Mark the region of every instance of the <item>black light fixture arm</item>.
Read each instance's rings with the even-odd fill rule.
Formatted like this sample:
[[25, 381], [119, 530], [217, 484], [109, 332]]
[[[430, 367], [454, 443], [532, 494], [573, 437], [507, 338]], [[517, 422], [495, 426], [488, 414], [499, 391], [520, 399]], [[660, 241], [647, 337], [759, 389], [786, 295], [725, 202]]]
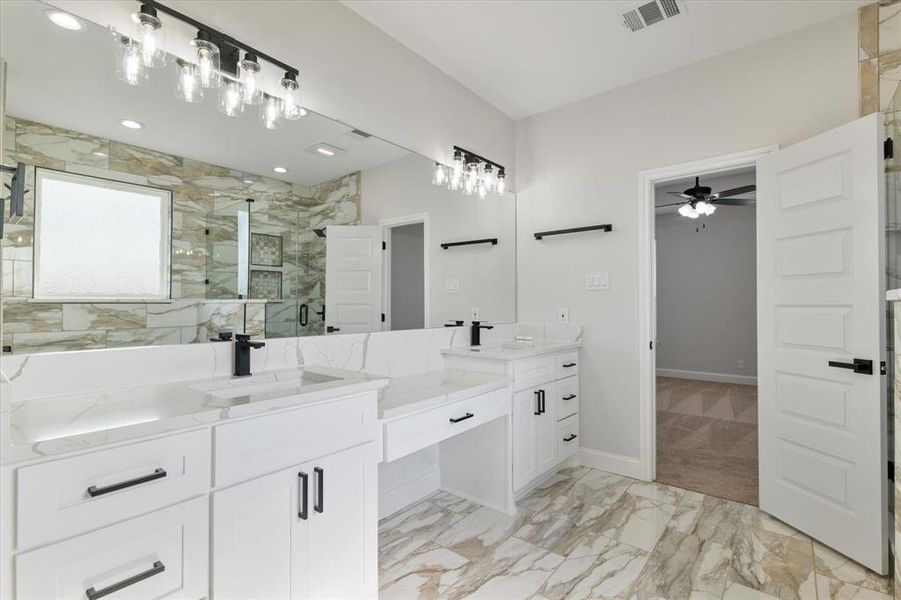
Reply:
[[299, 75], [299, 70], [279, 60], [244, 43], [229, 35], [215, 29], [187, 15], [166, 6], [155, 0], [139, 0], [139, 3], [155, 9], [160, 12], [168, 15], [200, 30], [206, 31], [214, 37], [222, 40], [278, 67], [295, 76]]
[[500, 172], [505, 172], [505, 167], [498, 163], [490, 160], [471, 151], [455, 145], [453, 147], [454, 151], [461, 152], [464, 158], [467, 163], [477, 161], [492, 165], [494, 167]]

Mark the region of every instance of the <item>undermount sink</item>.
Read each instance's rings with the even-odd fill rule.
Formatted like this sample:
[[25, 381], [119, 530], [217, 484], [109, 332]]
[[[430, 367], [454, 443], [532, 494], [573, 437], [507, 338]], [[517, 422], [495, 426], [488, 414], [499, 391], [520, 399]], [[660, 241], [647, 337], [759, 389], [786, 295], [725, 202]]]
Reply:
[[284, 377], [276, 379], [266, 375], [252, 376], [246, 379], [234, 379], [227, 381], [194, 386], [195, 389], [215, 398], [224, 399], [234, 399], [248, 396], [252, 394], [257, 394], [284, 391], [291, 392], [303, 387], [334, 381], [341, 378], [322, 374], [309, 372], [302, 372], [296, 376]]

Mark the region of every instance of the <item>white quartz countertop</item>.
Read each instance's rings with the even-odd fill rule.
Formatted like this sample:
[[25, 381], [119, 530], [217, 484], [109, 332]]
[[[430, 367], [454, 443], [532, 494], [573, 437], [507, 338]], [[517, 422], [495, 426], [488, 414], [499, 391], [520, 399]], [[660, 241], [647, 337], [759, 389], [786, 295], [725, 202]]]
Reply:
[[504, 375], [461, 370], [439, 370], [408, 376], [392, 378], [389, 385], [381, 392], [379, 403], [379, 417], [384, 420], [388, 420], [503, 388], [510, 384], [510, 379]]
[[888, 301], [901, 301], [901, 288], [896, 288], [898, 289], [888, 290], [886, 295]]
[[495, 343], [478, 346], [450, 348], [441, 351], [444, 355], [459, 356], [497, 360], [509, 361], [579, 348], [582, 342], [577, 341], [548, 341], [520, 342], [511, 342]]
[[45, 397], [13, 403], [5, 413], [0, 413], [6, 434], [0, 449], [0, 463], [7, 463], [94, 447], [309, 404], [313, 404], [356, 393], [384, 388], [389, 379], [323, 367], [307, 367], [268, 371], [242, 378], [222, 377], [121, 388], [62, 396]]

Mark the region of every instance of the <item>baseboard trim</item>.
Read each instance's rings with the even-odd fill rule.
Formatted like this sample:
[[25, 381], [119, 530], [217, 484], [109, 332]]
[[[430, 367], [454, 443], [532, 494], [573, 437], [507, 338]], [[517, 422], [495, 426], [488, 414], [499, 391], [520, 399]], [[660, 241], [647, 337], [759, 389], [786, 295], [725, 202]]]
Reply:
[[379, 500], [378, 512], [380, 520], [397, 512], [433, 494], [441, 489], [440, 480], [440, 471], [435, 469], [380, 495]]
[[685, 370], [657, 368], [656, 372], [657, 376], [722, 383], [729, 383], [747, 385], [757, 385], [757, 377], [753, 376], [739, 375]]
[[597, 450], [589, 448], [581, 447], [578, 454], [580, 463], [585, 466], [636, 479], [643, 479], [642, 466], [640, 460], [637, 458]]

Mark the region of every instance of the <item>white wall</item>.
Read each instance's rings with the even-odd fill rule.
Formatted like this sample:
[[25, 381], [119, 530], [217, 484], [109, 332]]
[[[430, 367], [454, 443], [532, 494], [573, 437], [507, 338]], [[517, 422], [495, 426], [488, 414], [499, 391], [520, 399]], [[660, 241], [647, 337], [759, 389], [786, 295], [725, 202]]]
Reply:
[[[425, 212], [429, 213], [430, 296], [430, 321], [427, 326], [440, 326], [451, 319], [470, 320], [472, 307], [478, 307], [481, 319], [488, 322], [515, 322], [516, 288], [516, 204], [512, 193], [503, 197], [491, 196], [483, 200], [435, 186], [431, 183], [432, 163], [420, 156], [412, 155], [375, 168], [364, 170], [361, 177], [361, 222], [365, 225], [377, 225], [382, 219], [395, 218]], [[441, 249], [439, 243], [494, 237], [499, 240], [497, 245], [478, 245]], [[447, 279], [459, 280], [459, 293], [447, 293], [444, 288]]]
[[[170, 0], [168, 5], [300, 69], [304, 106], [325, 115], [337, 119], [442, 162], [450, 163], [454, 143], [508, 166], [508, 176], [512, 183], [514, 135], [513, 120], [419, 56], [343, 5], [333, 0], [309, 0], [290, 2], [267, 0], [224, 2], [220, 0]], [[131, 0], [48, 0], [53, 4], [104, 25], [114, 24], [124, 31], [131, 31], [130, 15], [138, 4]]]
[[[752, 206], [722, 206], [712, 215], [695, 219], [682, 218], [673, 208], [658, 210], [656, 218], [656, 266], [657, 314], [656, 357], [658, 373], [675, 370], [702, 378], [710, 373], [736, 376], [740, 378], [755, 378], [757, 373], [756, 323], [756, 210]], [[715, 192], [755, 183], [755, 173], [701, 178], [701, 185], [712, 187]], [[658, 186], [656, 193], [657, 205], [679, 200], [666, 192], [679, 192], [692, 187], [693, 183]], [[737, 366], [739, 359], [745, 363], [743, 369]]]
[[[638, 171], [774, 144], [791, 144], [854, 119], [857, 113], [857, 14], [853, 14], [522, 120], [517, 123], [518, 271], [519, 321], [554, 321], [556, 306], [569, 306], [571, 321], [583, 324], [581, 421], [582, 447], [606, 453], [612, 462], [622, 457], [639, 457], [638, 353], [647, 351], [648, 340], [638, 340]], [[614, 228], [612, 233], [590, 233], [535, 241], [531, 235], [536, 230], [611, 222]], [[585, 272], [610, 271], [610, 291], [585, 291]]]

